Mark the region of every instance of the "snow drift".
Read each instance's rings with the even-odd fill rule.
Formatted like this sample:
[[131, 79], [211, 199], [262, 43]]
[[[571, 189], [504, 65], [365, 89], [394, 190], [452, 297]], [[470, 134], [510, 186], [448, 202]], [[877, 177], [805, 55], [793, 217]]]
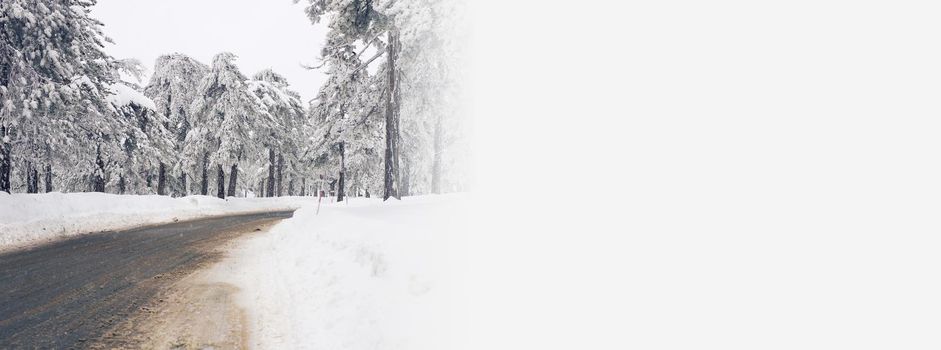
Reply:
[[358, 198], [346, 203], [326, 204], [317, 215], [316, 204], [299, 209], [293, 218], [282, 221], [265, 234], [256, 236], [242, 243], [227, 260], [216, 266], [212, 272], [219, 282], [234, 284], [242, 290], [236, 299], [250, 317], [250, 344], [256, 349], [447, 349], [461, 338], [453, 333], [460, 312], [454, 301], [460, 257], [463, 249], [460, 232], [467, 224], [463, 208], [464, 195], [419, 197], [387, 202]]
[[211, 216], [295, 209], [311, 197], [254, 198], [230, 198], [225, 200], [207, 196], [191, 196], [180, 198], [152, 195], [119, 195], [99, 193], [80, 193], [10, 194], [0, 191], [0, 251], [13, 249], [79, 234], [131, 228], [139, 226], [165, 223]]

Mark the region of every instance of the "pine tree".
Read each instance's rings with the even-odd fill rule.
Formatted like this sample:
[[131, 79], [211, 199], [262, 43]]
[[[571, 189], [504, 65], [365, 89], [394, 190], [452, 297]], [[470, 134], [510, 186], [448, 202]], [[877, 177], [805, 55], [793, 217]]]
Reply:
[[164, 127], [167, 123], [165, 116], [157, 112], [156, 104], [141, 93], [135, 85], [128, 82], [111, 84], [110, 89], [112, 93], [109, 97], [109, 101], [115, 109], [116, 117], [124, 120], [130, 124], [128, 133], [117, 138], [123, 143], [124, 152], [122, 156], [112, 155], [113, 161], [113, 169], [106, 169], [119, 174], [118, 181], [122, 182], [122, 192], [127, 191], [136, 194], [151, 194], [153, 190], [147, 183], [146, 175], [154, 172], [158, 173], [156, 194], [164, 195], [166, 182], [165, 163], [168, 155], [173, 154], [174, 146], [171, 133]]
[[381, 83], [381, 78], [370, 77], [365, 70], [357, 70], [358, 61], [349, 59], [355, 57], [355, 53], [350, 51], [327, 57], [330, 67], [328, 80], [322, 87], [317, 97], [318, 105], [312, 108], [313, 119], [317, 127], [314, 136], [321, 141], [312, 147], [313, 151], [320, 159], [319, 166], [324, 173], [336, 174], [338, 201], [347, 194], [347, 188], [354, 187], [358, 188], [379, 187], [371, 179], [376, 179], [382, 162], [377, 151], [381, 149], [382, 131], [379, 115], [381, 108], [376, 86]]
[[[65, 169], [83, 169], [67, 173], [71, 177], [103, 178], [101, 154], [118, 153], [121, 147], [114, 137], [126, 133], [127, 125], [117, 118], [109, 118], [110, 107], [106, 100], [108, 94], [107, 87], [112, 83], [113, 59], [104, 53], [101, 23], [89, 17], [90, 8], [95, 1], [5, 0], [0, 3], [0, 105], [0, 185], [0, 191], [12, 191], [13, 164], [27, 164], [20, 172], [33, 183], [37, 182], [36, 167], [41, 163], [56, 164]], [[36, 186], [29, 184], [28, 189], [34, 190]], [[96, 185], [93, 189], [103, 189]]]
[[[329, 16], [327, 42], [322, 54], [324, 65], [329, 65], [328, 75], [333, 81], [326, 84], [341, 89], [357, 84], [357, 75], [378, 58], [384, 58], [374, 78], [379, 80], [376, 88], [357, 92], [382, 100], [378, 110], [383, 116], [384, 133], [380, 137], [384, 139], [382, 168], [383, 198], [438, 190], [442, 187], [445, 162], [453, 161], [464, 154], [451, 151], [454, 157], [446, 158], [448, 147], [462, 137], [460, 128], [451, 128], [457, 105], [452, 102], [459, 89], [454, 84], [459, 77], [461, 64], [456, 58], [460, 53], [460, 39], [455, 34], [461, 23], [459, 2], [446, 0], [308, 0], [309, 5], [305, 10], [313, 23], [317, 23], [325, 16]], [[320, 101], [320, 108], [332, 109], [330, 102]], [[344, 143], [344, 152], [350, 152], [350, 144]], [[373, 56], [363, 55], [372, 50], [377, 51]], [[336, 69], [346, 65], [351, 69]], [[368, 131], [354, 134], [368, 135]]]
[[[383, 177], [384, 199], [399, 196], [399, 131], [400, 71], [395, 68], [395, 62], [400, 51], [399, 38], [399, 29], [389, 11], [396, 2], [382, 2], [370, 0], [353, 1], [339, 0], [308, 0], [310, 4], [306, 9], [309, 18], [316, 24], [326, 15], [331, 16], [326, 47], [322, 54], [329, 62], [338, 60], [331, 58], [348, 54], [357, 42], [361, 42], [366, 47], [353, 57], [344, 57], [348, 61], [364, 61], [366, 65], [380, 55], [367, 60], [361, 60], [359, 56], [370, 46], [375, 45], [385, 50], [386, 61], [384, 70], [386, 75], [385, 88], [381, 90], [384, 96], [385, 122], [385, 144]], [[342, 85], [351, 79], [337, 71], [333, 73]], [[387, 39], [384, 43], [380, 39], [384, 34]], [[355, 68], [357, 72], [363, 68]]]
[[[263, 107], [258, 111], [268, 117], [264, 118], [273, 122], [265, 138], [264, 147], [277, 153], [277, 163], [273, 164], [272, 174], [274, 182], [269, 182], [274, 191], [270, 192], [279, 194], [284, 190], [281, 181], [286, 176], [290, 178], [301, 173], [297, 167], [300, 147], [304, 135], [307, 130], [306, 114], [301, 103], [299, 94], [289, 89], [288, 81], [284, 77], [268, 68], [256, 74], [247, 84], [247, 89], [256, 100], [256, 104]], [[249, 178], [247, 183], [258, 183], [258, 178]], [[258, 164], [254, 169], [263, 170], [263, 164]], [[261, 175], [264, 171], [255, 171], [254, 175]], [[258, 160], [264, 161], [263, 155]]]
[[187, 176], [193, 175], [196, 170], [192, 167], [186, 168], [184, 164], [196, 164], [197, 160], [185, 160], [182, 156], [186, 136], [192, 124], [190, 109], [197, 96], [197, 90], [201, 81], [209, 73], [209, 67], [186, 55], [177, 53], [161, 56], [156, 60], [154, 72], [148, 84], [144, 89], [144, 94], [155, 102], [157, 111], [167, 117], [165, 128], [173, 135], [174, 151], [168, 154], [169, 168], [172, 173], [178, 173], [180, 177], [171, 177], [170, 185], [176, 195], [183, 196], [190, 192], [187, 186]]
[[[184, 154], [187, 160], [191, 162], [201, 154], [208, 156], [208, 166], [233, 166], [234, 172], [229, 175], [237, 178], [231, 182], [238, 184], [238, 173], [239, 163], [244, 160], [249, 161], [255, 160], [264, 149], [266, 139], [271, 135], [276, 122], [269, 114], [264, 112], [264, 108], [249, 91], [246, 78], [234, 64], [236, 56], [230, 53], [221, 53], [215, 57], [210, 71], [202, 80], [197, 90], [197, 96], [191, 108], [193, 124], [185, 139]], [[204, 167], [203, 172], [208, 170]]]

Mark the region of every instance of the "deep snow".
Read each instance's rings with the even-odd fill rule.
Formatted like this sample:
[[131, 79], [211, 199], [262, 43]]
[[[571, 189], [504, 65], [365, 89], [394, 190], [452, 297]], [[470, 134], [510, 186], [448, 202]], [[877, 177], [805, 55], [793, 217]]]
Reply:
[[326, 203], [317, 215], [316, 203], [297, 210], [293, 218], [281, 222], [266, 233], [255, 236], [240, 244], [230, 257], [214, 268], [212, 275], [221, 282], [233, 284], [240, 288], [237, 300], [249, 315], [250, 344], [258, 349], [453, 349], [463, 336], [457, 333], [461, 311], [454, 300], [464, 246], [460, 243], [463, 231], [467, 226], [466, 195], [419, 196], [388, 202], [358, 198], [346, 203]]
[[306, 201], [317, 201], [311, 197], [252, 198], [230, 198], [226, 200], [207, 196], [191, 196], [180, 198], [152, 195], [118, 195], [99, 193], [81, 193], [9, 194], [0, 191], [0, 251], [13, 249], [84, 233], [124, 229], [145, 225], [158, 224], [210, 216], [292, 209], [298, 208]]
[[250, 236], [238, 244], [227, 258], [207, 272], [211, 279], [239, 287], [237, 302], [248, 316], [249, 343], [256, 349], [455, 349], [465, 336], [460, 325], [463, 313], [457, 300], [465, 246], [462, 240], [469, 224], [467, 195], [439, 195], [407, 198], [401, 201], [355, 198], [338, 204], [325, 197], [318, 214], [317, 197], [231, 198], [226, 200], [205, 196], [183, 197], [114, 195], [97, 193], [0, 194], [0, 251], [84, 233], [118, 229], [218, 215], [299, 208], [294, 217], [278, 223], [269, 231]]

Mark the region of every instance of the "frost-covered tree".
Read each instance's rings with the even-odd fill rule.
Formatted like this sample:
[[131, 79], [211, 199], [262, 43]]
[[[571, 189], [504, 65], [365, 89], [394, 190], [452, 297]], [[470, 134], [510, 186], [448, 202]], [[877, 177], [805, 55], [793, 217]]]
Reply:
[[[454, 90], [452, 84], [459, 76], [453, 72], [459, 65], [452, 60], [457, 50], [453, 27], [460, 11], [458, 2], [447, 0], [308, 0], [307, 15], [316, 24], [325, 16], [329, 16], [327, 42], [322, 54], [324, 65], [330, 65], [329, 76], [337, 79], [333, 84], [342, 88], [346, 85], [356, 84], [357, 75], [378, 58], [384, 59], [375, 75], [382, 80], [374, 90], [360, 90], [362, 94], [380, 94], [384, 128], [383, 181], [384, 199], [414, 192], [440, 191], [443, 163], [442, 156], [447, 148], [448, 140], [455, 139], [459, 132], [448, 134], [448, 120], [454, 120], [456, 105], [446, 103]], [[337, 68], [339, 62], [354, 68], [346, 70]]]
[[[209, 167], [213, 166], [217, 167], [217, 177], [216, 194], [221, 198], [226, 196], [224, 167], [231, 167], [230, 176], [237, 179], [239, 164], [243, 159], [253, 159], [265, 146], [264, 141], [276, 124], [269, 114], [262, 112], [263, 108], [249, 91], [246, 78], [233, 63], [237, 56], [230, 53], [222, 53], [215, 56], [210, 72], [203, 78], [197, 90], [197, 96], [191, 108], [192, 125], [185, 139], [184, 154], [191, 168], [197, 161], [202, 174], [201, 194], [208, 194], [209, 184]], [[235, 195], [235, 190], [230, 188], [229, 195]]]
[[353, 182], [354, 194], [360, 190], [376, 189], [372, 180], [377, 178], [382, 163], [380, 158], [382, 134], [380, 129], [383, 125], [378, 117], [381, 108], [380, 93], [377, 85], [381, 85], [383, 79], [376, 77], [370, 77], [366, 70], [358, 69], [360, 63], [351, 47], [341, 50], [333, 50], [325, 59], [329, 66], [328, 79], [321, 88], [316, 99], [318, 105], [312, 109], [314, 122], [317, 127], [314, 138], [321, 140], [312, 146], [312, 150], [316, 157], [317, 164], [323, 173], [336, 174], [336, 187], [337, 199], [342, 200], [347, 195], [348, 181]]
[[116, 117], [124, 119], [132, 125], [127, 134], [118, 138], [123, 145], [124, 153], [120, 155], [112, 155], [112, 164], [117, 177], [111, 181], [116, 182], [117, 193], [150, 194], [156, 184], [156, 194], [166, 195], [166, 184], [165, 161], [174, 151], [174, 147], [171, 133], [165, 128], [166, 118], [158, 112], [155, 103], [138, 90], [136, 86], [127, 82], [114, 83], [110, 88], [113, 93], [108, 99], [115, 108]]
[[0, 4], [0, 142], [0, 191], [11, 191], [14, 164], [22, 164], [20, 172], [27, 180], [27, 190], [35, 193], [38, 189], [38, 165], [45, 164], [47, 182], [51, 179], [52, 165], [57, 164], [60, 168], [79, 169], [68, 174], [94, 180], [91, 190], [104, 190], [101, 155], [120, 152], [120, 143], [115, 141], [114, 136], [123, 134], [127, 125], [118, 119], [109, 117], [111, 108], [106, 99], [111, 79], [113, 59], [103, 52], [103, 36], [100, 23], [89, 16], [89, 9], [96, 1], [16, 0], [2, 0]]
[[192, 123], [189, 113], [197, 94], [199, 85], [202, 80], [209, 72], [209, 67], [186, 55], [176, 53], [161, 56], [156, 60], [154, 71], [148, 84], [144, 89], [144, 94], [155, 102], [157, 111], [167, 117], [166, 128], [173, 136], [174, 150], [168, 154], [169, 166], [174, 174], [179, 174], [178, 178], [173, 176], [170, 183], [174, 193], [181, 196], [189, 194], [187, 176], [193, 174], [191, 170], [183, 166], [187, 163], [182, 157], [185, 139]]
[[[305, 134], [309, 130], [304, 109], [301, 103], [299, 94], [289, 89], [288, 81], [282, 76], [269, 69], [257, 73], [247, 84], [248, 91], [256, 98], [256, 103], [263, 108], [259, 111], [264, 114], [275, 123], [268, 129], [270, 133], [266, 137], [263, 145], [269, 149], [267, 160], [268, 172], [267, 186], [260, 187], [259, 192], [267, 192], [267, 196], [282, 195], [285, 188], [283, 181], [285, 177], [289, 178], [288, 189], [292, 188], [294, 178], [302, 175], [299, 161], [300, 149]], [[254, 184], [259, 183], [260, 178], [250, 177], [247, 183]], [[252, 174], [261, 174], [263, 169], [259, 168]]]
[[464, 42], [461, 36], [463, 22], [461, 2], [444, 0], [411, 0], [416, 6], [401, 7], [399, 19], [412, 29], [403, 39], [400, 66], [403, 72], [402, 94], [407, 97], [402, 101], [403, 160], [402, 185], [404, 193], [441, 193], [447, 188], [451, 190], [461, 189], [465, 177], [461, 173], [468, 157], [467, 140], [463, 123], [466, 119], [461, 115], [461, 86], [463, 70]]
[[[399, 129], [400, 73], [395, 64], [400, 51], [400, 29], [388, 10], [396, 4], [394, 1], [362, 0], [351, 1], [345, 0], [308, 0], [310, 5], [305, 8], [308, 16], [315, 25], [325, 16], [330, 16], [326, 45], [321, 54], [330, 61], [329, 57], [353, 51], [358, 44], [364, 46], [355, 56], [347, 59], [354, 61], [362, 61], [365, 66], [380, 55], [376, 55], [368, 60], [361, 59], [361, 55], [374, 45], [385, 52], [386, 60], [384, 69], [386, 78], [384, 89], [378, 90], [383, 92], [384, 97], [385, 133], [385, 143], [383, 181], [383, 198], [399, 197], [400, 180], [399, 165], [400, 154], [399, 147], [400, 138]], [[350, 77], [337, 76], [341, 84]], [[387, 37], [384, 43], [380, 37]]]
[[[376, 193], [383, 188], [383, 173], [382, 169], [385, 125], [381, 116], [381, 102], [375, 99], [379, 94], [374, 91], [358, 95], [354, 103], [358, 107], [348, 110], [344, 127], [340, 129], [337, 138], [340, 142], [340, 147], [342, 175], [350, 181], [339, 188], [348, 187], [355, 196], [366, 195]], [[364, 85], [363, 89], [376, 90], [375, 85]]]

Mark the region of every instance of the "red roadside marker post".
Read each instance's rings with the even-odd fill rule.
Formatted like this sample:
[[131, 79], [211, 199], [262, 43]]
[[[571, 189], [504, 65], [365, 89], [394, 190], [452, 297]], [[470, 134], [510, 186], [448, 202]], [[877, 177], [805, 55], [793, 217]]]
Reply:
[[320, 208], [324, 192], [323, 191], [323, 185], [324, 179], [323, 175], [320, 175], [318, 193], [318, 204], [317, 208], [316, 215], [319, 215]]

